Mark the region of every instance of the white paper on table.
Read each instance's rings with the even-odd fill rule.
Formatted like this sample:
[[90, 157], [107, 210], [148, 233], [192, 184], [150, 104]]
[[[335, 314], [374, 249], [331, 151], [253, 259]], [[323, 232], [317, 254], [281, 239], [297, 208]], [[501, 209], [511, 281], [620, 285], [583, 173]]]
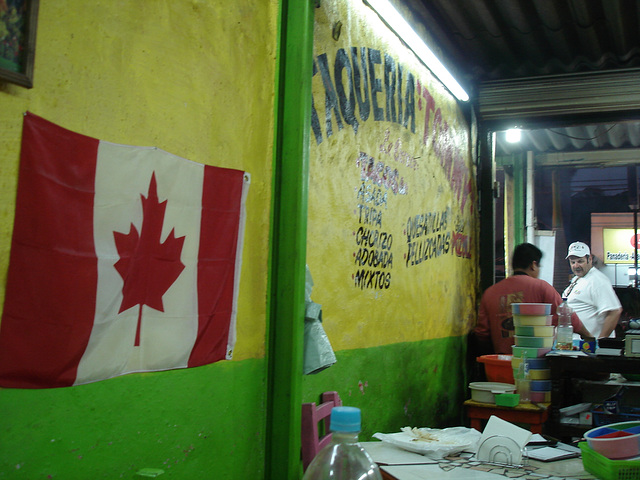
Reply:
[[382, 465], [402, 465], [439, 463], [437, 461], [417, 453], [410, 452], [399, 447], [380, 441], [373, 442], [360, 442], [361, 445], [377, 464]]
[[581, 452], [569, 451], [555, 447], [542, 447], [540, 448], [532, 449], [528, 450], [527, 454], [529, 458], [542, 461], [551, 461], [579, 457]]
[[578, 350], [552, 350], [548, 352], [547, 352], [545, 356], [567, 356], [571, 357], [588, 356], [585, 352]]
[[479, 461], [517, 465], [521, 463], [523, 451], [526, 444], [530, 441], [532, 434], [529, 430], [524, 429], [492, 415], [489, 419], [480, 439], [478, 450], [476, 457]]
[[537, 433], [535, 434], [533, 434], [528, 443], [545, 443], [549, 441], [541, 435]]
[[[373, 435], [373, 437], [405, 450], [427, 456], [433, 459], [438, 459], [464, 451], [468, 451], [475, 452], [481, 435], [477, 430], [471, 428], [461, 427], [451, 427], [443, 429], [419, 428], [403, 427], [400, 432], [388, 434], [378, 432]], [[421, 441], [421, 438], [426, 435], [430, 440]]]
[[468, 468], [454, 468], [448, 471], [444, 471], [438, 465], [396, 465], [392, 466], [381, 466], [381, 470], [383, 470], [399, 480], [432, 480], [436, 479], [457, 480], [507, 480], [507, 477], [494, 473]]

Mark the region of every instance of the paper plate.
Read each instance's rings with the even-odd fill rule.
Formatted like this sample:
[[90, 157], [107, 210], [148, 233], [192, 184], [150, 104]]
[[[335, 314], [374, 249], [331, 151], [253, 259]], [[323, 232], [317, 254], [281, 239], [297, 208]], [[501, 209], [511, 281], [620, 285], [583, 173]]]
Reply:
[[373, 437], [387, 443], [398, 447], [408, 451], [425, 455], [435, 459], [463, 451], [467, 451], [475, 453], [477, 449], [477, 444], [481, 435], [477, 430], [464, 427], [454, 427], [442, 429], [420, 428], [403, 427], [401, 432], [389, 434], [381, 433], [375, 433]]

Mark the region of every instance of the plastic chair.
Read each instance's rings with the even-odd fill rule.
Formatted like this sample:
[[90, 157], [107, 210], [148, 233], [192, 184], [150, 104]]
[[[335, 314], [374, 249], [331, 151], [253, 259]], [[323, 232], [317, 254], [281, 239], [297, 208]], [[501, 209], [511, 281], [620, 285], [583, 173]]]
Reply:
[[[331, 442], [330, 421], [330, 416], [332, 408], [336, 406], [342, 406], [342, 401], [336, 391], [329, 391], [323, 393], [321, 397], [322, 404], [318, 405], [314, 402], [302, 404], [301, 441], [301, 454], [303, 465], [303, 470], [306, 470], [308, 466], [320, 450]], [[321, 432], [318, 425], [321, 421], [324, 424]]]

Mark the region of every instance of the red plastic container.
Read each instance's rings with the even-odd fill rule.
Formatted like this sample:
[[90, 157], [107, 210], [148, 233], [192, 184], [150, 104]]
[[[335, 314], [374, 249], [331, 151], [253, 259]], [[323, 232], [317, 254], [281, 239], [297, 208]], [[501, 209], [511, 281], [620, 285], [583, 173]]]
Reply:
[[495, 382], [511, 384], [515, 384], [512, 364], [511, 364], [513, 356], [512, 355], [498, 354], [493, 354], [491, 355], [484, 355], [476, 358], [477, 361], [484, 364], [486, 377], [489, 382]]

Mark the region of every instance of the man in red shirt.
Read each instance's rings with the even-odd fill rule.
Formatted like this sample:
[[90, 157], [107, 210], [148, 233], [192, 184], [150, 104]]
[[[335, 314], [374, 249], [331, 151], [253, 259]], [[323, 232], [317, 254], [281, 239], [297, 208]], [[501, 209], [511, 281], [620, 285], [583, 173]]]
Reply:
[[[540, 271], [541, 250], [533, 244], [524, 243], [517, 246], [514, 250], [512, 262], [513, 274], [487, 289], [482, 296], [477, 324], [474, 333], [480, 345], [486, 346], [491, 345], [489, 349], [498, 354], [512, 354], [514, 328], [511, 303], [548, 303], [552, 305], [553, 325], [557, 325], [556, 307], [561, 303], [562, 299], [557, 291], [547, 282], [538, 278]], [[584, 337], [593, 337], [574, 312], [572, 316], [573, 331]]]

